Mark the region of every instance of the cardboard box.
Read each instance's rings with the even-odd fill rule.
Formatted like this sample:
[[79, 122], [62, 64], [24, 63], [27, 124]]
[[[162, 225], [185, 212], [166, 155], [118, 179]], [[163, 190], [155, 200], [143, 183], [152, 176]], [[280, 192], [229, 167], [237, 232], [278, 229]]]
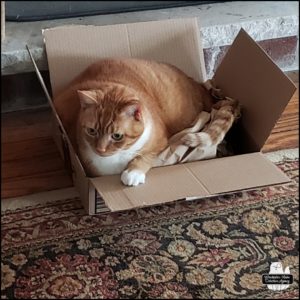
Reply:
[[[237, 155], [151, 169], [147, 175], [146, 184], [135, 187], [127, 187], [122, 184], [119, 175], [88, 178], [79, 160], [72, 147], [37, 68], [36, 70], [53, 110], [56, 141], [66, 162], [72, 170], [73, 181], [79, 192], [83, 204], [89, 215], [107, 211], [119, 211], [166, 203], [178, 200], [187, 200], [206, 197], [265, 186], [289, 182], [289, 178], [265, 157], [260, 151], [278, 119], [297, 88], [274, 63], [270, 58], [250, 37], [242, 28], [217, 70], [213, 78], [217, 85], [228, 96], [239, 100], [242, 106], [242, 117], [239, 124], [232, 131], [234, 146]], [[44, 36], [53, 95], [59, 93], [70, 81], [90, 64], [99, 59], [107, 57], [135, 57], [156, 60], [173, 64], [195, 79], [202, 82], [206, 80], [203, 55], [200, 38], [200, 31], [197, 24], [197, 19], [179, 19], [107, 26], [67, 26], [44, 30]]]

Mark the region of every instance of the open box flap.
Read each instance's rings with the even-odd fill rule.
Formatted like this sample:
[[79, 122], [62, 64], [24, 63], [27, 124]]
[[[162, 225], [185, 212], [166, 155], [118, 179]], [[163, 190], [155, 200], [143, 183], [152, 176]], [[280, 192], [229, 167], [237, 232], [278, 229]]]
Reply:
[[213, 195], [237, 191], [243, 189], [248, 189], [280, 183], [289, 182], [290, 180], [286, 175], [262, 154], [260, 152], [254, 153], [208, 160], [152, 169], [148, 172], [145, 184], [134, 187], [129, 187], [122, 185], [119, 175], [106, 176], [90, 179], [111, 212], [165, 203], [181, 199], [195, 197], [202, 198]]
[[67, 86], [67, 84], [87, 67], [98, 60], [105, 58], [127, 58], [131, 57], [136, 58], [151, 59], [175, 65], [182, 70], [195, 79], [202, 82], [206, 80], [204, 60], [203, 55], [196, 18], [189, 18], [187, 19], [175, 19], [158, 21], [111, 25], [107, 26], [79, 25], [65, 26], [46, 29], [43, 32], [46, 47], [52, 90], [54, 96]]
[[238, 142], [242, 145], [242, 150], [253, 151], [260, 151], [276, 123], [297, 88], [294, 84], [281, 70], [255, 41], [254, 41], [242, 28], [217, 69], [213, 79], [218, 87], [224, 92], [224, 94], [240, 101], [242, 106], [241, 131]]
[[[70, 159], [70, 151], [73, 155], [76, 163], [82, 174], [86, 174], [82, 166], [78, 156], [75, 152], [69, 138], [61, 121], [57, 113], [52, 100], [48, 91], [46, 85], [42, 76], [32, 55], [30, 48], [26, 45], [27, 50], [34, 67], [35, 72], [41, 85], [53, 114], [54, 117], [52, 127], [54, 131], [54, 139], [58, 146], [60, 151], [63, 151], [63, 155], [66, 166], [69, 172], [73, 171]], [[58, 141], [58, 136], [60, 132], [61, 136], [61, 141]]]

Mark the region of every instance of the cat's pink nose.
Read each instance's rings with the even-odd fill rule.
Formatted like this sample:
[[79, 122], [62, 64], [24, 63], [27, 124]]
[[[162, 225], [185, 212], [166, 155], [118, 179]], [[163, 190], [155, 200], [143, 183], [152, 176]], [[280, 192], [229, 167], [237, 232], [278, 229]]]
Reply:
[[101, 153], [105, 153], [106, 152], [106, 148], [102, 147], [97, 147], [96, 151], [97, 149], [97, 152]]

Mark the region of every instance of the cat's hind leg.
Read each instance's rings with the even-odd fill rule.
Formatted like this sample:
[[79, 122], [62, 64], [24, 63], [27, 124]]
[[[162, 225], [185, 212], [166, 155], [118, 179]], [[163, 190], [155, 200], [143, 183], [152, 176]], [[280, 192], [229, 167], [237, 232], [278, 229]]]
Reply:
[[194, 133], [190, 133], [184, 136], [181, 140], [184, 145], [191, 147], [199, 147], [203, 148], [212, 146], [220, 144], [231, 127], [234, 121], [239, 117], [240, 113], [240, 107], [237, 101], [229, 98], [228, 99], [219, 101], [212, 107], [212, 115], [210, 123], [200, 132]]

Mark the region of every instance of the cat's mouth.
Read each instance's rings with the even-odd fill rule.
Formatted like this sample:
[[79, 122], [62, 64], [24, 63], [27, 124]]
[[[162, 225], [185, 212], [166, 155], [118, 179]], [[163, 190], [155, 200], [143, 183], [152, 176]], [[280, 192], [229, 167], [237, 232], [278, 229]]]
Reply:
[[104, 152], [100, 152], [96, 150], [94, 150], [98, 156], [104, 157], [108, 157], [113, 155], [115, 153], [108, 152], [110, 153]]

